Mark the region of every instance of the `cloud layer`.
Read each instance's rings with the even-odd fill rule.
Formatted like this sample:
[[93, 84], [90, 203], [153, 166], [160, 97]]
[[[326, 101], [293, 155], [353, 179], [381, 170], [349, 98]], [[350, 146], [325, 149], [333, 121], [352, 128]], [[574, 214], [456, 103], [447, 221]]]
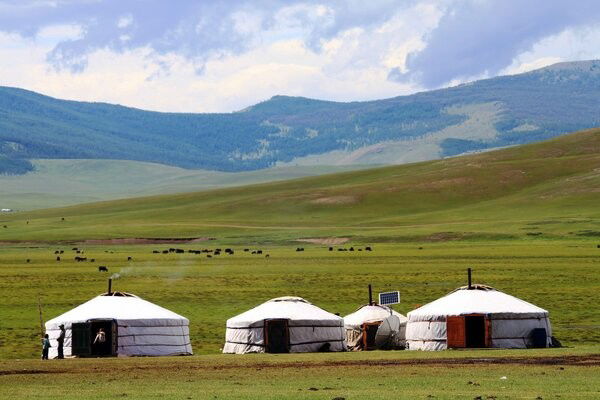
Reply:
[[599, 33], [600, 5], [593, 0], [582, 0], [575, 3], [547, 0], [451, 0], [444, 2], [429, 0], [318, 1], [246, 0], [211, 1], [175, 0], [168, 2], [160, 0], [0, 0], [0, 84], [23, 87], [63, 98], [112, 102], [164, 111], [235, 111], [276, 94], [298, 95], [342, 101], [376, 99], [445, 86], [474, 78], [519, 72], [559, 61], [600, 57]]

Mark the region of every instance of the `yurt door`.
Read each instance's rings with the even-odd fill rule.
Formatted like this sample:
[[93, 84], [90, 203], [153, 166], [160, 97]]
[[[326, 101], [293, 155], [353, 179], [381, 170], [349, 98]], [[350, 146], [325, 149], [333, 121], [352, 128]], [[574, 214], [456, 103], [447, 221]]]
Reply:
[[289, 353], [290, 349], [288, 319], [271, 319], [269, 320], [265, 320], [264, 330], [265, 340], [265, 351], [268, 353]]
[[91, 320], [90, 324], [92, 344], [91, 347], [92, 355], [97, 356], [117, 356], [117, 340], [116, 321], [111, 319], [107, 320]]
[[91, 354], [91, 335], [90, 322], [84, 323], [73, 323], [71, 326], [71, 344], [72, 348], [71, 352], [73, 356], [85, 357], [89, 357]]
[[363, 333], [363, 348], [366, 350], [372, 350], [376, 348], [376, 344], [375, 340], [377, 332], [382, 322], [376, 322], [374, 323], [365, 323], [362, 325]]
[[477, 314], [447, 317], [446, 325], [447, 331], [447, 344], [448, 348], [483, 348], [491, 346], [491, 323], [486, 315]]

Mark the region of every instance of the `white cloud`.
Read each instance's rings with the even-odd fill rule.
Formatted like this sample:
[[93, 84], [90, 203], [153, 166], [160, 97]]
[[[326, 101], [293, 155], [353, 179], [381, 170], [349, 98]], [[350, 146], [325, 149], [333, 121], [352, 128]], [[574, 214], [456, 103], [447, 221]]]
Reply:
[[[68, 70], [52, 68], [47, 64], [47, 55], [55, 45], [66, 38], [74, 39], [81, 35], [81, 28], [76, 26], [53, 26], [42, 31], [33, 39], [10, 34], [0, 34], [0, 84], [21, 87], [60, 98], [117, 103], [152, 110], [188, 112], [218, 112], [239, 110], [278, 94], [301, 96], [341, 101], [369, 100], [411, 93], [419, 89], [408, 83], [391, 82], [388, 78], [390, 68], [404, 68], [407, 53], [423, 46], [422, 36], [434, 26], [439, 17], [436, 7], [414, 7], [392, 17], [383, 25], [370, 28], [352, 28], [341, 32], [331, 39], [322, 41], [319, 48], [309, 47], [297, 31], [305, 29], [300, 20], [306, 17], [326, 23], [333, 18], [331, 10], [325, 6], [296, 5], [282, 9], [274, 25], [267, 29], [261, 28], [263, 20], [259, 14], [241, 11], [234, 19], [238, 32], [260, 33], [261, 40], [256, 41], [250, 49], [240, 54], [222, 54], [209, 59], [200, 66], [185, 56], [174, 53], [158, 54], [148, 46], [122, 51], [101, 48], [88, 54], [86, 70], [75, 74]], [[120, 41], [130, 41], [128, 34], [121, 34]], [[119, 25], [127, 26], [133, 22], [125, 18]]]
[[123, 29], [129, 27], [133, 22], [133, 17], [130, 15], [124, 15], [119, 18], [117, 22], [117, 27]]
[[600, 26], [596, 25], [579, 27], [567, 29], [558, 34], [549, 36], [539, 41], [532, 46], [531, 50], [521, 53], [514, 58], [510, 66], [501, 71], [500, 74], [514, 74], [521, 73], [540, 68], [562, 61], [572, 61], [596, 59], [600, 59]]

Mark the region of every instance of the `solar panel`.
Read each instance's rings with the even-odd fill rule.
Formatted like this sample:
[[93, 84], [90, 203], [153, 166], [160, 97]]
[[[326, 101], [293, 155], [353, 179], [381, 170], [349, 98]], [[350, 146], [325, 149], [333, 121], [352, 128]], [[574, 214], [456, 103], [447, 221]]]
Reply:
[[396, 304], [400, 303], [400, 292], [398, 291], [392, 291], [394, 292], [389, 292], [379, 293], [379, 304], [383, 305], [387, 305]]

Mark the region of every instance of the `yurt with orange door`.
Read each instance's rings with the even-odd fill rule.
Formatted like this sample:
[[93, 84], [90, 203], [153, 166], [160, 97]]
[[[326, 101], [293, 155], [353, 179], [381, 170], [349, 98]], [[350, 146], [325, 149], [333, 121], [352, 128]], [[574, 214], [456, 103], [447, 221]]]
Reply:
[[548, 311], [525, 301], [485, 285], [470, 285], [457, 289], [445, 296], [408, 313], [406, 332], [407, 350], [442, 350], [450, 348], [511, 348], [550, 347], [552, 331]]

